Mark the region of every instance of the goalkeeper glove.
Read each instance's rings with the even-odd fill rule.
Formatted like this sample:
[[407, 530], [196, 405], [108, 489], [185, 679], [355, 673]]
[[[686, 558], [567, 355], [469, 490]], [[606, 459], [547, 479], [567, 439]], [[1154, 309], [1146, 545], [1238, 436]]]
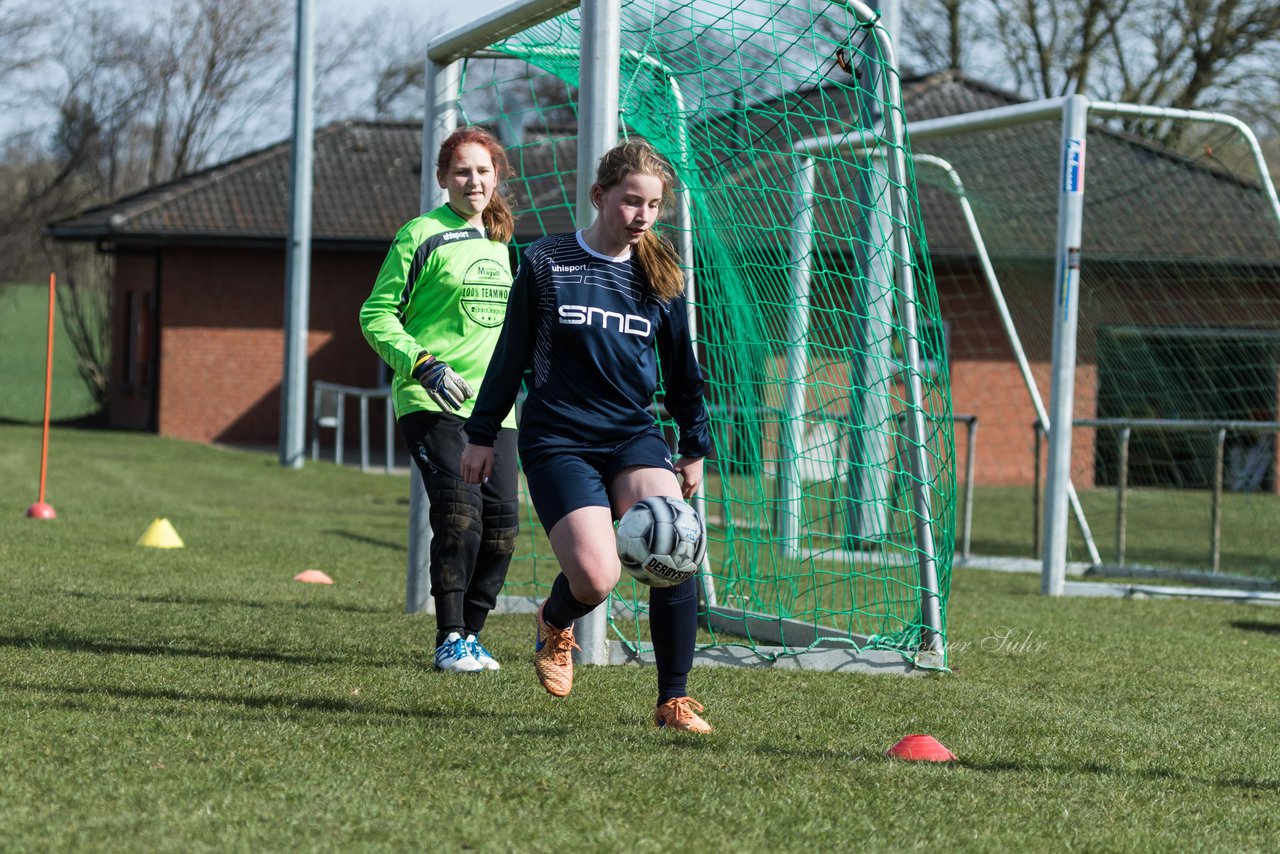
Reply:
[[431, 398], [441, 410], [458, 410], [462, 403], [473, 396], [474, 392], [467, 382], [443, 361], [437, 359], [424, 351], [417, 359], [412, 374], [423, 386]]

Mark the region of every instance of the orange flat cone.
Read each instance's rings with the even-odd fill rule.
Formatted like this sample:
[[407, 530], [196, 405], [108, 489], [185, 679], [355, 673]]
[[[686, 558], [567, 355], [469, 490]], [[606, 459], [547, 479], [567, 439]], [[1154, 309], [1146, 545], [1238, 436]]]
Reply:
[[951, 761], [958, 758], [936, 739], [930, 735], [920, 734], [912, 734], [904, 737], [894, 745], [886, 751], [887, 755], [895, 758], [907, 760], [940, 762]]
[[310, 569], [302, 572], [295, 576], [293, 580], [306, 583], [327, 584], [333, 584], [332, 579], [325, 573], [316, 569]]
[[149, 547], [170, 549], [184, 547], [183, 541], [167, 518], [158, 518], [152, 522], [137, 541], [137, 545]]

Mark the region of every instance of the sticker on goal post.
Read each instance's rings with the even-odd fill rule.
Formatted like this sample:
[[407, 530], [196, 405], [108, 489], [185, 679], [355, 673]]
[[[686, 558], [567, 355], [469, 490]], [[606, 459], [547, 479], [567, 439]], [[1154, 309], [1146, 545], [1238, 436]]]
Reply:
[[1063, 173], [1063, 191], [1070, 194], [1079, 194], [1083, 192], [1084, 152], [1085, 140], [1072, 138], [1066, 140], [1064, 154]]
[[1071, 296], [1071, 287], [1074, 279], [1078, 279], [1081, 263], [1081, 252], [1080, 247], [1067, 247], [1066, 264], [1061, 268], [1059, 278], [1059, 287], [1057, 295], [1057, 302], [1059, 306], [1066, 306]]

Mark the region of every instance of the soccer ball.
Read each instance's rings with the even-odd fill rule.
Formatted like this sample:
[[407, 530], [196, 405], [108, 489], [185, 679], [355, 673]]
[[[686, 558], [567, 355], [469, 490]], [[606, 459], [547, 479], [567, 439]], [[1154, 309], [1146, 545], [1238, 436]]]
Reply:
[[701, 517], [693, 507], [678, 498], [652, 496], [642, 500], [629, 509], [620, 520], [616, 534], [617, 549], [623, 569], [636, 580], [653, 587], [667, 587], [682, 583], [696, 573], [704, 558], [706, 550], [706, 536]]

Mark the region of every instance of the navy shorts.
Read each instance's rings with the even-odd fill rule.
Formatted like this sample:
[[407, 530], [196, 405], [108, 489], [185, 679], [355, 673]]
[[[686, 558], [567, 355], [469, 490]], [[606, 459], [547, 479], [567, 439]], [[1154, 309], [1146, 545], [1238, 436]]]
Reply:
[[532, 461], [524, 460], [524, 470], [531, 499], [544, 529], [548, 533], [557, 522], [576, 509], [590, 506], [611, 507], [607, 487], [617, 472], [629, 467], [641, 466], [665, 469], [674, 472], [670, 448], [662, 435], [655, 431], [644, 433], [616, 445], [542, 452]]

